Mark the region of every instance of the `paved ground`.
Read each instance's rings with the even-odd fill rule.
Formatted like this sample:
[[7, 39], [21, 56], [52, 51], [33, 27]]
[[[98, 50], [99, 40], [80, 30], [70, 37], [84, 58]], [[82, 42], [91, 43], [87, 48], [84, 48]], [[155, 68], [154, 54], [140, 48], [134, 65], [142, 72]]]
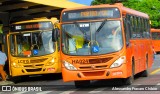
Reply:
[[14, 84], [12, 81], [0, 81], [0, 85], [9, 85]]
[[[113, 80], [107, 80], [93, 81], [91, 86], [83, 88], [75, 88], [73, 82], [69, 82], [65, 83], [63, 82], [61, 76], [59, 79], [58, 76], [55, 80], [56, 75], [34, 77], [30, 77], [25, 80], [23, 78], [23, 81], [19, 83], [15, 84], [9, 81], [5, 82], [0, 82], [0, 85], [20, 86], [23, 86], [28, 85], [33, 87], [35, 85], [42, 87], [42, 92], [39, 88], [39, 91], [35, 92], [31, 91], [20, 91], [22, 92], [16, 91], [16, 89], [17, 88], [12, 89], [15, 90], [15, 91], [9, 92], [0, 92], [0, 94], [160, 94], [160, 74], [160, 55], [157, 55], [153, 65], [152, 69], [150, 69], [150, 76], [148, 77], [136, 77], [136, 78], [133, 84], [128, 86], [122, 85], [116, 85], [119, 84], [119, 81]], [[122, 88], [128, 88], [132, 87], [140, 89], [141, 88], [142, 90], [136, 90], [132, 91], [128, 90], [124, 91], [120, 90], [113, 90], [114, 86], [116, 88], [124, 89]], [[149, 88], [158, 89], [159, 91], [149, 90], [144, 90], [142, 89]]]

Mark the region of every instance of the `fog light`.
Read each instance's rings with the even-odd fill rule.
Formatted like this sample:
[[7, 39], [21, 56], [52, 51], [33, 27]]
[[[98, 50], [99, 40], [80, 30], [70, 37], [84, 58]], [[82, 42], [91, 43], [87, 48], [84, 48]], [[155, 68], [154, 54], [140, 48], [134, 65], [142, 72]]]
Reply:
[[106, 74], [106, 76], [109, 76], [110, 72], [108, 71]]
[[77, 73], [77, 75], [80, 79], [81, 77], [80, 73]]

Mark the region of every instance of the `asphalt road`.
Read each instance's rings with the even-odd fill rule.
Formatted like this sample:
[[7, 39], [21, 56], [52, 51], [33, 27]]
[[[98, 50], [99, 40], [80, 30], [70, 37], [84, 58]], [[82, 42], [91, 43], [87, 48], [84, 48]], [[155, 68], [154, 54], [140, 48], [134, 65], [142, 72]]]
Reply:
[[[135, 78], [135, 80], [133, 84], [129, 86], [123, 85], [120, 80], [108, 80], [92, 81], [91, 86], [90, 86], [83, 88], [75, 88], [73, 82], [69, 82], [65, 83], [63, 82], [61, 74], [47, 75], [42, 75], [44, 76], [38, 75], [37, 75], [33, 77], [27, 77], [23, 79], [24, 80], [16, 84], [12, 84], [15, 86], [20, 87], [25, 90], [26, 89], [25, 85], [27, 85], [27, 89], [30, 85], [31, 87], [37, 87], [37, 88], [38, 91], [32, 91], [33, 89], [30, 88], [31, 91], [24, 91], [19, 92], [15, 91], [9, 92], [0, 92], [0, 94], [138, 94], [159, 94], [160, 90], [160, 55], [156, 55], [152, 68], [148, 71], [150, 71], [150, 73], [149, 77], [138, 77], [138, 74]], [[39, 87], [36, 86], [41, 86]], [[156, 90], [158, 89], [159, 91]]]

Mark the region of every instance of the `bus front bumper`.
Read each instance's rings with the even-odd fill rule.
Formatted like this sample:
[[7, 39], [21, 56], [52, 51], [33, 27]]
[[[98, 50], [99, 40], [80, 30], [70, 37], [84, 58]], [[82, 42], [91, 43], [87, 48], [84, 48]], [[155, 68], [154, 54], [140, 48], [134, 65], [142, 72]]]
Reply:
[[56, 63], [50, 66], [36, 67], [35, 66], [26, 68], [25, 67], [21, 67], [17, 68], [18, 67], [12, 67], [11, 70], [12, 70], [11, 73], [12, 77], [17, 76], [27, 75], [42, 74], [58, 73], [61, 73], [61, 68], [58, 63]]
[[127, 72], [126, 65], [124, 64], [119, 67], [110, 69], [91, 70], [85, 71], [73, 71], [67, 70], [67, 69], [63, 67], [62, 69], [63, 81], [66, 82], [71, 81], [90, 80], [94, 80], [107, 79], [122, 78], [127, 78], [128, 76], [127, 77]]

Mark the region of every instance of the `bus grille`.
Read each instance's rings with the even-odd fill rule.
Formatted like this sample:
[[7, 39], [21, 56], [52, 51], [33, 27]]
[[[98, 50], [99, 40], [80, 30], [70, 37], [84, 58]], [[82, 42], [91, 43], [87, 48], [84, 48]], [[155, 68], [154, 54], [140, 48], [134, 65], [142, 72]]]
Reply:
[[78, 68], [81, 70], [86, 70], [86, 69], [90, 70], [93, 69], [91, 70], [96, 69], [100, 69], [107, 68], [107, 65], [98, 65], [93, 67], [92, 65], [90, 66], [82, 66]]
[[45, 61], [46, 59], [47, 61], [47, 58], [43, 58], [45, 59], [42, 59], [30, 60], [30, 63], [41, 63]]
[[26, 69], [27, 72], [37, 72], [42, 70], [42, 68], [39, 68], [35, 69]]
[[[45, 64], [38, 64], [34, 65], [34, 67], [38, 66], [36, 67], [40, 66], [41, 67]], [[29, 65], [24, 65], [24, 67], [33, 67], [33, 65], [31, 64]]]
[[114, 57], [107, 57], [109, 58], [105, 58], [93, 59], [89, 59], [89, 64], [96, 64], [101, 63], [105, 63], [112, 59]]

